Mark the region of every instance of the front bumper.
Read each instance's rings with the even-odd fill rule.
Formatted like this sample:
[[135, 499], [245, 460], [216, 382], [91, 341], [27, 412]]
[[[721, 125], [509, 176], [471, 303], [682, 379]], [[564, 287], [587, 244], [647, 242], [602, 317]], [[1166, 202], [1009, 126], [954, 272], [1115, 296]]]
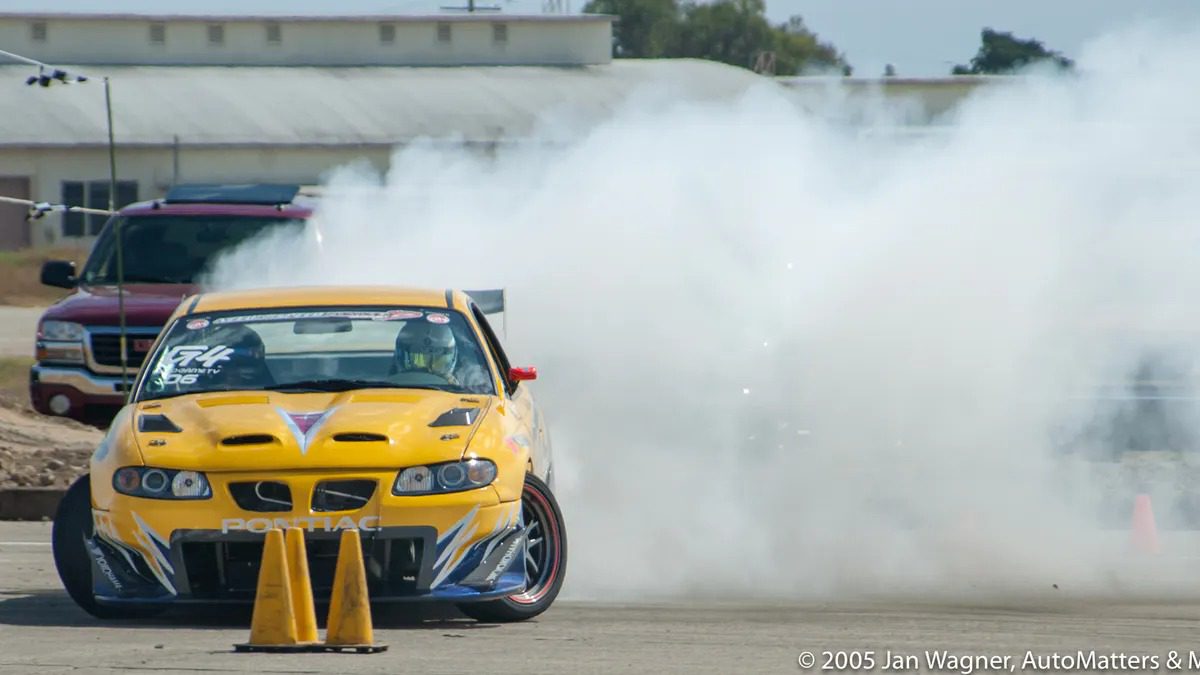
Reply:
[[[59, 395], [64, 396], [70, 404], [64, 415], [78, 421], [97, 424], [107, 424], [125, 402], [121, 376], [97, 375], [81, 367], [59, 366], [49, 366], [38, 364], [32, 367], [30, 373], [30, 396], [33, 407], [41, 414], [56, 415], [50, 404], [51, 399]], [[129, 376], [130, 382], [136, 375], [136, 369], [131, 369]]]
[[[95, 534], [89, 544], [93, 565], [93, 592], [102, 604], [194, 602], [251, 602], [254, 597], [265, 532], [272, 527], [300, 527], [305, 530], [306, 550], [314, 595], [319, 602], [330, 597], [341, 529], [359, 529], [370, 598], [374, 600], [441, 600], [463, 602], [507, 596], [524, 591], [524, 530], [521, 522], [520, 501], [499, 502], [492, 487], [449, 495], [397, 497], [389, 493], [394, 471], [385, 474], [262, 476], [209, 476], [214, 492], [212, 499], [191, 501], [155, 500], [118, 496], [108, 510], [93, 509]], [[352, 511], [316, 512], [299, 499], [323, 480], [377, 479], [378, 486], [367, 505]], [[268, 480], [290, 483], [301, 507], [287, 512], [250, 512], [240, 509], [229, 491], [229, 482]]]

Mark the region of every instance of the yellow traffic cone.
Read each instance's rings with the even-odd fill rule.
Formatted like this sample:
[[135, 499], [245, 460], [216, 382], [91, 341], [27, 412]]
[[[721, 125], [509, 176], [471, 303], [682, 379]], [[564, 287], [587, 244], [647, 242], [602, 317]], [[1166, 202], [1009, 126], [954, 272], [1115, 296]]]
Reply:
[[282, 530], [275, 528], [266, 533], [259, 573], [249, 642], [235, 645], [236, 651], [305, 651], [307, 647], [299, 644], [290, 575]]
[[288, 556], [288, 567], [291, 577], [291, 592], [296, 628], [297, 642], [304, 644], [314, 644], [318, 642], [318, 636], [313, 595], [308, 567], [303, 529], [299, 528], [288, 528], [285, 536]]
[[341, 538], [328, 617], [326, 639], [323, 646], [330, 651], [356, 651], [362, 653], [382, 652], [388, 648], [384, 645], [373, 645], [373, 631], [364, 563], [358, 529], [343, 530]]

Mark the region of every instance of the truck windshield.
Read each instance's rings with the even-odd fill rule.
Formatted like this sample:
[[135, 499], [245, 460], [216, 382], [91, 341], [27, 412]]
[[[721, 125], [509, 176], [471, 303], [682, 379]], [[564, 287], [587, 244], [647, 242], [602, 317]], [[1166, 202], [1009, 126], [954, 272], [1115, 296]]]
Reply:
[[[286, 218], [230, 215], [149, 215], [121, 217], [124, 281], [135, 283], [194, 283], [197, 276], [206, 269], [219, 252], [237, 245], [269, 228], [285, 226], [299, 228], [303, 226], [302, 222]], [[115, 220], [102, 233], [81, 275], [81, 282], [90, 285], [116, 284], [117, 280]]]

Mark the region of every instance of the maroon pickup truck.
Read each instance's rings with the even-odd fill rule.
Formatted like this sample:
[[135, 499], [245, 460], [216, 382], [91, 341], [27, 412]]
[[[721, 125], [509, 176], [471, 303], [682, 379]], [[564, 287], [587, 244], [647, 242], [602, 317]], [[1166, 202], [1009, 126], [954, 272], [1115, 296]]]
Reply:
[[162, 326], [183, 298], [194, 291], [197, 278], [207, 269], [218, 253], [274, 227], [301, 227], [312, 214], [313, 204], [297, 197], [299, 186], [263, 185], [189, 185], [173, 188], [164, 199], [129, 205], [110, 218], [99, 235], [82, 271], [77, 275], [73, 261], [48, 261], [41, 270], [41, 283], [74, 291], [48, 308], [39, 321], [36, 339], [36, 362], [29, 375], [32, 406], [41, 413], [65, 416], [104, 428], [125, 402], [120, 346], [120, 315], [117, 289], [116, 224], [121, 225], [127, 376], [130, 383]]

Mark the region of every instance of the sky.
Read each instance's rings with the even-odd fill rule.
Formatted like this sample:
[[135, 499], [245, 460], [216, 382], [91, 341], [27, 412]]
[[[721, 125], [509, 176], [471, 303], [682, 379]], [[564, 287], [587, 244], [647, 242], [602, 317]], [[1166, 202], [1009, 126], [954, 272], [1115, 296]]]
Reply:
[[[803, 16], [808, 27], [843, 52], [859, 76], [881, 75], [886, 64], [893, 64], [900, 76], [934, 76], [948, 73], [954, 63], [966, 63], [979, 47], [979, 31], [986, 26], [1041, 40], [1049, 47], [1075, 58], [1087, 42], [1111, 30], [1144, 21], [1161, 22], [1169, 26], [1200, 25], [1200, 0], [1008, 0], [998, 2], [979, 0], [767, 0], [767, 10], [770, 20], [781, 23], [794, 14]], [[0, 0], [0, 11], [274, 14], [428, 13], [441, 11], [439, 7], [465, 4], [465, 0], [348, 0], [335, 3], [319, 0]], [[578, 12], [587, 0], [479, 0], [499, 5], [506, 14], [541, 13], [549, 2], [567, 11]]]

